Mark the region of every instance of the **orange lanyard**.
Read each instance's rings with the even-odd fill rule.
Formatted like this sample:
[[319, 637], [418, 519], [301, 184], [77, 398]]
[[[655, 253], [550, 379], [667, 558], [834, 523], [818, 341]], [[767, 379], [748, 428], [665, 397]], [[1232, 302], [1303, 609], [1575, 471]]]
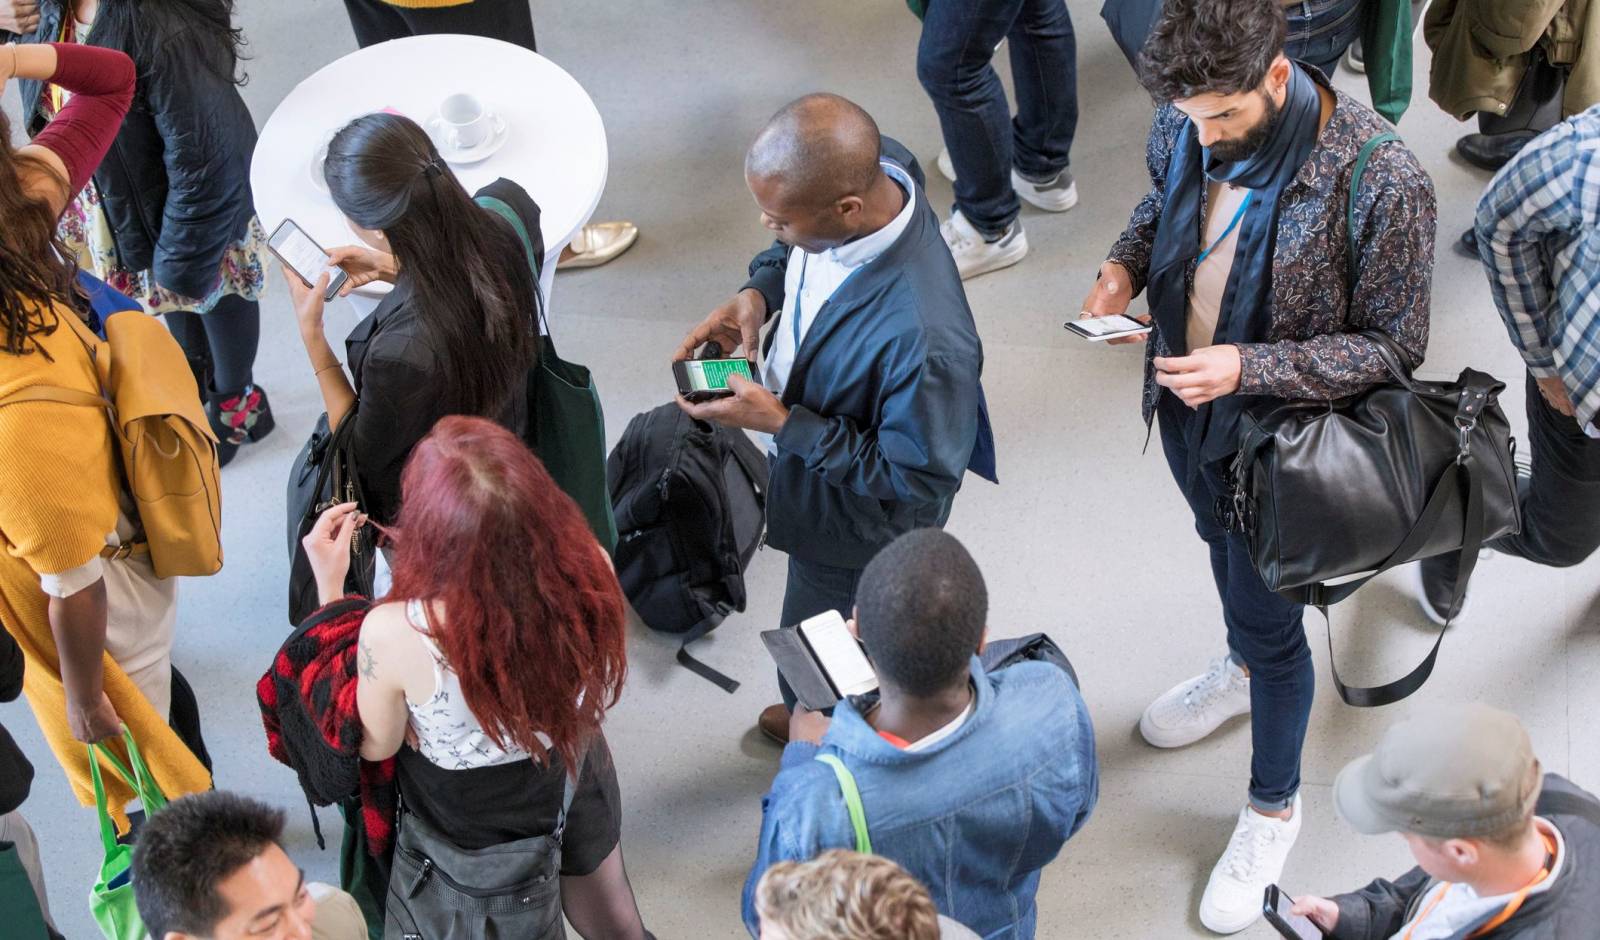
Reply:
[[[1541, 832], [1540, 835], [1547, 849], [1546, 863], [1531, 881], [1516, 893], [1498, 914], [1470, 935], [1468, 939], [1481, 937], [1503, 925], [1521, 909], [1531, 891], [1548, 877], [1553, 867], [1557, 845], [1549, 835]], [[1413, 923], [1403, 940], [1411, 940], [1416, 929], [1442, 901], [1452, 886], [1449, 882], [1441, 882], [1439, 891]]]

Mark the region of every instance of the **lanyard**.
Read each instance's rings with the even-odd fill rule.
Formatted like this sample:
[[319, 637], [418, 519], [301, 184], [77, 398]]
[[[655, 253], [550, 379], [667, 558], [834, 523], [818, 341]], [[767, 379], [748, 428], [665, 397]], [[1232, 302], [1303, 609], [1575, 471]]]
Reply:
[[1203, 263], [1206, 259], [1234, 230], [1240, 222], [1248, 207], [1255, 191], [1251, 190], [1247, 192], [1229, 223], [1222, 233], [1198, 256], [1196, 264]]
[[[1553, 839], [1541, 832], [1541, 836], [1547, 849], [1547, 856], [1545, 864], [1532, 880], [1515, 894], [1499, 913], [1471, 934], [1469, 938], [1481, 937], [1503, 925], [1522, 907], [1531, 891], [1548, 877], [1554, 866], [1557, 847]], [[1442, 882], [1439, 891], [1412, 924], [1403, 940], [1411, 940], [1417, 926], [1425, 922], [1427, 918], [1442, 901], [1452, 886], [1450, 882]]]
[[794, 358], [798, 359], [798, 352], [801, 341], [801, 331], [803, 296], [809, 253], [802, 249], [802, 268], [796, 293], [792, 322], [792, 331], [794, 348], [793, 353]]

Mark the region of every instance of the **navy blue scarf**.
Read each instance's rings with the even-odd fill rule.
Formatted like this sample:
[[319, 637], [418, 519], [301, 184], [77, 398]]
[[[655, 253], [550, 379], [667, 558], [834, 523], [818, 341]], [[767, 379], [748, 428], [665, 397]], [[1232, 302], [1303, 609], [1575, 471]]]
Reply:
[[[1299, 65], [1294, 65], [1275, 131], [1256, 154], [1236, 163], [1216, 160], [1200, 145], [1192, 121], [1185, 121], [1168, 166], [1164, 204], [1153, 249], [1148, 282], [1148, 301], [1159, 333], [1174, 356], [1187, 355], [1188, 271], [1201, 250], [1203, 197], [1206, 178], [1255, 191], [1239, 227], [1234, 260], [1220, 309], [1215, 344], [1263, 342], [1268, 334], [1271, 299], [1271, 274], [1277, 227], [1279, 199], [1315, 146], [1319, 130], [1321, 102], [1316, 83]], [[1190, 454], [1201, 463], [1227, 458], [1236, 450], [1239, 415], [1251, 402], [1250, 397], [1233, 394], [1202, 406], [1191, 425]]]

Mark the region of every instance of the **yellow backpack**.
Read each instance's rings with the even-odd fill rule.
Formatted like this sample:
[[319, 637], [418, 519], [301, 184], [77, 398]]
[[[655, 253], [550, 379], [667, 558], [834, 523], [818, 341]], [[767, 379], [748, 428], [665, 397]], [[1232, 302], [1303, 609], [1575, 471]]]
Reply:
[[0, 400], [0, 407], [27, 401], [44, 401], [106, 409], [119, 450], [122, 476], [135, 503], [141, 535], [133, 542], [105, 555], [119, 558], [148, 551], [157, 577], [212, 575], [222, 568], [220, 485], [216, 438], [210, 428], [192, 372], [180, 347], [163, 324], [141, 312], [130, 311], [105, 318], [107, 340], [103, 344], [73, 313], [63, 313], [58, 319], [76, 332], [93, 362], [101, 389], [100, 395], [57, 386], [29, 386]]

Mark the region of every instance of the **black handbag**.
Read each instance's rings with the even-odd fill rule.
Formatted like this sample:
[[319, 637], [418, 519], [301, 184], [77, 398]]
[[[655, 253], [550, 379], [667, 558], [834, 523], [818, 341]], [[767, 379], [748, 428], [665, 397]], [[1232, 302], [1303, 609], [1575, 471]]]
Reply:
[[[1520, 531], [1520, 511], [1513, 465], [1514, 442], [1498, 397], [1505, 384], [1469, 367], [1453, 383], [1414, 380], [1396, 344], [1380, 331], [1360, 333], [1375, 342], [1394, 381], [1336, 402], [1296, 401], [1253, 409], [1244, 415], [1239, 449], [1232, 466], [1233, 496], [1218, 507], [1222, 522], [1245, 535], [1255, 568], [1268, 588], [1291, 600], [1322, 609], [1348, 597], [1373, 578], [1403, 563], [1450, 552], [1459, 554], [1460, 569], [1449, 615], [1457, 613], [1480, 548], [1488, 541]], [[1398, 680], [1376, 687], [1347, 687], [1332, 662], [1334, 683], [1350, 705], [1375, 706], [1397, 702], [1417, 690], [1431, 674], [1445, 630], [1442, 626], [1431, 650], [1419, 665]]]
[[[355, 413], [353, 409], [347, 413], [337, 429], [330, 432], [326, 413], [321, 415], [313, 432], [299, 454], [289, 477], [286, 497], [288, 550], [291, 561], [288, 598], [288, 615], [290, 623], [297, 626], [320, 607], [316, 580], [302, 543], [322, 512], [337, 503], [354, 501], [364, 508], [366, 504], [352, 454]], [[371, 597], [376, 560], [376, 541], [373, 525], [359, 527], [352, 537], [350, 569], [346, 579], [346, 592]]]

